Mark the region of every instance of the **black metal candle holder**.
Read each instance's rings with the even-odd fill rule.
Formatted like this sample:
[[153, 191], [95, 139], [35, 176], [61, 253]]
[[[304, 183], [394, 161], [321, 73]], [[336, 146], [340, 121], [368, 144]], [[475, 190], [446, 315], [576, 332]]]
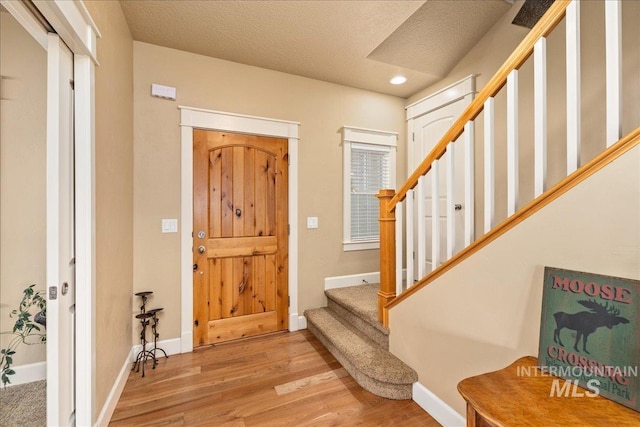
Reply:
[[[165, 358], [168, 358], [167, 352], [157, 346], [159, 335], [157, 330], [159, 322], [157, 314], [164, 308], [156, 308], [146, 311], [146, 305], [148, 297], [154, 292], [151, 291], [137, 292], [135, 295], [140, 297], [142, 301], [140, 308], [141, 312], [135, 316], [141, 323], [141, 328], [140, 337], [142, 349], [138, 354], [133, 364], [132, 371], [140, 372], [140, 367], [142, 367], [142, 377], [145, 377], [145, 362], [152, 359], [152, 370], [158, 365], [158, 360], [156, 355], [159, 350], [163, 353]], [[149, 343], [147, 339], [147, 326], [151, 325], [151, 331], [153, 338], [153, 348], [149, 350], [146, 348]]]

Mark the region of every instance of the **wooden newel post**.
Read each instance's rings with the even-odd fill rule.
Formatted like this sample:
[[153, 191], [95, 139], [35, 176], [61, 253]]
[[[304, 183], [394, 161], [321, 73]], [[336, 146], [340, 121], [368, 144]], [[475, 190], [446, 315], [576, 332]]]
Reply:
[[395, 196], [395, 191], [390, 189], [382, 189], [377, 195], [379, 202], [380, 249], [380, 289], [378, 293], [378, 317], [385, 327], [388, 326], [388, 311], [383, 307], [395, 297], [396, 281], [395, 228], [395, 210], [389, 213], [388, 203]]

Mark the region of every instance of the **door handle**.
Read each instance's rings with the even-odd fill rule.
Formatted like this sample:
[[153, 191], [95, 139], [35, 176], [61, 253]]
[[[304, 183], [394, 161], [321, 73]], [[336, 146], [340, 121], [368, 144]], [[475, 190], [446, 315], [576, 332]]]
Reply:
[[198, 251], [201, 255], [202, 254], [204, 253], [206, 249], [204, 245], [203, 247], [202, 245], [198, 247]]
[[462, 210], [462, 205], [460, 204], [455, 204], [454, 207], [455, 210], [458, 211]]

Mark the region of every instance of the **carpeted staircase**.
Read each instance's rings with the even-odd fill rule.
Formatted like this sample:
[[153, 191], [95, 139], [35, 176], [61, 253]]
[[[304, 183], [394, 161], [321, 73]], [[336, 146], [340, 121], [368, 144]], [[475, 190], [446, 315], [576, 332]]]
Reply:
[[308, 328], [324, 345], [363, 388], [379, 396], [391, 399], [412, 399], [412, 384], [418, 380], [417, 373], [388, 351], [388, 339], [389, 331], [377, 319], [377, 293], [379, 288], [377, 284], [366, 284], [352, 287], [333, 289], [325, 291], [328, 301], [327, 307], [307, 310], [304, 313], [308, 323]]

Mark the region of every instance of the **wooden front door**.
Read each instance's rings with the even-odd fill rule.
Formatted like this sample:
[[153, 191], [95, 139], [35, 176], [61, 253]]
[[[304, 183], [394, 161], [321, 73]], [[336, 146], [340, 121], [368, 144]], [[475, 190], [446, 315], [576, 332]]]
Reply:
[[194, 305], [194, 347], [287, 329], [288, 323], [288, 140], [284, 139], [194, 129], [194, 217], [193, 221]]

